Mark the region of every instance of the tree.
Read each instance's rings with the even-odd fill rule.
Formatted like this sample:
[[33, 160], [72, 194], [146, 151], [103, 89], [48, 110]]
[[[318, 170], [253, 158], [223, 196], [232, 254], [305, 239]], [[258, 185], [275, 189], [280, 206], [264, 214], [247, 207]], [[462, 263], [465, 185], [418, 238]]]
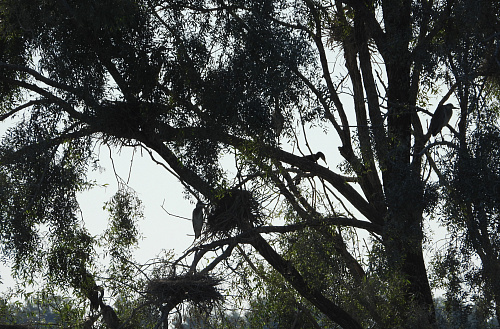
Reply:
[[[431, 327], [436, 321], [429, 277], [424, 260], [427, 217], [439, 199], [438, 186], [445, 183], [430, 151], [447, 147], [465, 148], [469, 109], [479, 98], [468, 87], [498, 69], [498, 5], [489, 1], [293, 1], [134, 1], [130, 0], [22, 2], [7, 0], [1, 1], [1, 121], [22, 114], [22, 118], [6, 132], [0, 151], [2, 250], [15, 260], [14, 272], [27, 281], [34, 267], [52, 281], [74, 289], [81, 298], [92, 299], [99, 290], [93, 270], [93, 238], [80, 226], [75, 192], [90, 187], [85, 175], [92, 163], [94, 144], [141, 148], [177, 177], [191, 195], [208, 202], [207, 227], [200, 241], [184, 255], [156, 270], [164, 276], [140, 284], [154, 294], [150, 299], [165, 327], [171, 310], [187, 301], [210, 310], [218, 296], [216, 275], [235, 251], [250, 247], [283, 278], [294, 292], [330, 321], [343, 328], [360, 328], [367, 325]], [[115, 273], [128, 264], [123, 257], [135, 242], [134, 216], [139, 205], [124, 187], [110, 205], [115, 230], [109, 233]], [[432, 112], [422, 108], [437, 87], [443, 88], [442, 105], [455, 91], [460, 107], [458, 143], [445, 140], [431, 142], [424, 123]], [[307, 127], [317, 125], [328, 129], [326, 154], [336, 154], [335, 145], [343, 159], [343, 174], [289, 151], [307, 145]], [[317, 236], [318, 245], [308, 241], [297, 253], [310, 248], [315, 260], [325, 262], [315, 272], [274, 243], [270, 233], [306, 241], [307, 235]], [[368, 232], [374, 238], [363, 256], [350, 244], [355, 230]], [[219, 158], [223, 154], [234, 154], [236, 175], [230, 175]], [[46, 251], [39, 248], [42, 241], [36, 229], [41, 223], [50, 227]], [[380, 313], [395, 303], [401, 308], [391, 325]], [[99, 308], [108, 327], [114, 326], [103, 313], [114, 308], [101, 302]], [[201, 269], [200, 260], [215, 251], [214, 260]], [[438, 182], [426, 179], [430, 168], [441, 175]], [[285, 213], [288, 220], [285, 225], [271, 225]], [[341, 55], [338, 66], [330, 60], [335, 54]], [[355, 292], [371, 290], [369, 299]], [[466, 174], [458, 170], [455, 179], [464, 179]], [[484, 272], [490, 273], [491, 267], [483, 261]], [[475, 61], [466, 61], [472, 48]], [[393, 300], [386, 295], [388, 289], [395, 293]], [[316, 154], [317, 150], [309, 150], [301, 155]], [[192, 255], [192, 264], [181, 266]]]
[[[454, 132], [454, 146], [440, 159], [442, 168], [441, 178], [444, 201], [441, 210], [444, 222], [454, 237], [450, 248], [446, 251], [442, 262], [438, 262], [438, 273], [453, 279], [448, 281], [447, 306], [463, 307], [463, 301], [470, 297], [487, 318], [493, 313], [498, 320], [500, 316], [499, 302], [500, 288], [496, 279], [500, 264], [498, 255], [499, 245], [496, 237], [498, 230], [496, 223], [498, 214], [498, 153], [496, 149], [498, 142], [498, 75], [499, 61], [497, 47], [488, 48], [486, 35], [496, 37], [498, 25], [485, 26], [485, 22], [498, 14], [498, 5], [474, 7], [469, 2], [459, 2], [454, 6], [458, 16], [455, 21], [450, 23], [451, 28], [462, 32], [448, 39], [447, 47], [459, 49], [456, 56], [449, 56], [446, 62], [450, 72], [456, 77], [457, 85], [456, 95], [460, 105], [460, 119], [457, 131]], [[451, 266], [442, 266], [442, 264], [455, 264]]]

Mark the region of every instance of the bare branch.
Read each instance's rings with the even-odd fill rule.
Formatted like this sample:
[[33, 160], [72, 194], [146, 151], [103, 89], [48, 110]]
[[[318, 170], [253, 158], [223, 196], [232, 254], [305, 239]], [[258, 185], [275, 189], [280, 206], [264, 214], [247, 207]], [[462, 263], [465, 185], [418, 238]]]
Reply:
[[35, 79], [44, 83], [52, 87], [59, 89], [78, 95], [80, 91], [68, 85], [57, 82], [46, 77], [41, 74], [35, 70], [25, 66], [5, 63], [6, 62], [0, 62], [0, 67], [4, 67], [11, 70], [23, 72], [27, 73], [34, 77]]
[[36, 85], [32, 84], [26, 82], [8, 78], [4, 78], [4, 80], [10, 83], [33, 91], [43, 96], [47, 99], [59, 105], [69, 114], [76, 119], [79, 119], [85, 122], [85, 118], [83, 114], [75, 110], [72, 105], [68, 104], [67, 102], [48, 91]]
[[360, 228], [381, 235], [382, 233], [382, 226], [377, 225], [369, 222], [343, 217], [329, 217], [316, 220], [309, 220], [305, 222], [294, 224], [287, 225], [283, 226], [268, 226], [256, 228], [253, 230], [258, 233], [288, 233], [296, 231], [302, 230], [307, 227], [319, 227], [331, 225], [337, 225], [342, 226]]
[[48, 100], [44, 99], [39, 99], [41, 100], [33, 100], [19, 106], [4, 114], [0, 116], [0, 121], [3, 121], [8, 118], [12, 116], [18, 112], [28, 107], [35, 105], [41, 104], [45, 104], [50, 103]]

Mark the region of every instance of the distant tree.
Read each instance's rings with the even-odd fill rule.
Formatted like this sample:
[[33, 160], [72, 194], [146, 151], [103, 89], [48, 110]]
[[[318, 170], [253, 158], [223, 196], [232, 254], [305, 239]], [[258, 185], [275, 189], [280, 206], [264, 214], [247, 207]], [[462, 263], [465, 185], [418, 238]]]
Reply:
[[[487, 205], [469, 196], [470, 172], [480, 157], [474, 150], [482, 144], [469, 133], [475, 128], [471, 116], [493, 108], [495, 80], [497, 76], [500, 4], [490, 1], [301, 0], [224, 1], [90, 0], [29, 1], [3, 0], [0, 4], [0, 119], [9, 124], [0, 146], [0, 236], [3, 254], [13, 260], [13, 273], [26, 284], [39, 274], [53, 286], [72, 289], [76, 298], [91, 303], [90, 325], [100, 322], [111, 328], [128, 325], [147, 312], [156, 316], [158, 326], [166, 328], [174, 311], [186, 303], [210, 313], [221, 302], [220, 279], [230, 268], [236, 278], [249, 278], [236, 265], [253, 261], [244, 255], [253, 251], [263, 271], [279, 273], [290, 292], [290, 316], [313, 325], [319, 319], [342, 328], [383, 327], [431, 327], [436, 325], [435, 307], [424, 257], [427, 228], [441, 200], [460, 216], [444, 222], [451, 228], [465, 229], [467, 248], [481, 259], [481, 269], [498, 313], [496, 242], [492, 243], [498, 207], [493, 199]], [[162, 259], [146, 273], [130, 260], [130, 249], [137, 244], [137, 219], [142, 216], [140, 201], [124, 183], [108, 205], [110, 225], [104, 246], [112, 261], [104, 271], [97, 268], [93, 246], [98, 242], [83, 227], [75, 194], [92, 186], [85, 175], [95, 161], [94, 147], [103, 144], [120, 148], [139, 148], [174, 175], [191, 195], [208, 203], [205, 230], [193, 248], [177, 258]], [[429, 99], [439, 92], [441, 105], [454, 94], [460, 106], [458, 129], [442, 128], [441, 135], [431, 140], [426, 125], [438, 104], [430, 106]], [[484, 163], [483, 174], [473, 181], [475, 186], [488, 186], [496, 159], [494, 155]], [[327, 134], [320, 150], [308, 142], [310, 127], [321, 127]], [[337, 155], [343, 159], [337, 170], [303, 156], [324, 152], [329, 166]], [[448, 174], [439, 157], [449, 153], [455, 170]], [[124, 313], [108, 297], [120, 295], [125, 301]], [[235, 155], [233, 168], [220, 161], [222, 155]], [[355, 232], [369, 233], [366, 245], [360, 246]], [[249, 283], [240, 292], [248, 297], [255, 286]], [[312, 317], [307, 319], [300, 307], [305, 304]]]
[[4, 293], [0, 308], [0, 328], [37, 328], [41, 326], [50, 326], [54, 328], [67, 328], [68, 326], [77, 327], [84, 313], [78, 304], [76, 304], [74, 299], [63, 298], [59, 296], [48, 295], [47, 292], [37, 294], [32, 294], [23, 301], [18, 300], [14, 302], [9, 302], [9, 296]]

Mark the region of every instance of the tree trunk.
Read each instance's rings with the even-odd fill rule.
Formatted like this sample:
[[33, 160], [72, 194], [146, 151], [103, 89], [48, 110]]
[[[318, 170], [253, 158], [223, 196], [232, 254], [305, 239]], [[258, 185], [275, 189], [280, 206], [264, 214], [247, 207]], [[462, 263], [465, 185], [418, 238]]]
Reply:
[[[383, 238], [386, 248], [389, 261], [393, 268], [402, 272], [409, 282], [408, 297], [418, 303], [423, 310], [428, 313], [429, 323], [435, 323], [434, 304], [425, 266], [422, 249], [423, 232], [422, 228], [423, 216], [423, 183], [420, 176], [420, 165], [411, 163], [410, 159], [411, 143], [411, 119], [415, 104], [410, 104], [410, 85], [411, 77], [409, 60], [405, 60], [404, 53], [397, 61], [387, 62], [388, 82], [388, 95], [389, 111], [388, 122], [389, 146], [388, 159], [386, 159], [387, 169], [383, 174], [388, 211], [385, 234]], [[405, 46], [400, 49], [407, 49]]]

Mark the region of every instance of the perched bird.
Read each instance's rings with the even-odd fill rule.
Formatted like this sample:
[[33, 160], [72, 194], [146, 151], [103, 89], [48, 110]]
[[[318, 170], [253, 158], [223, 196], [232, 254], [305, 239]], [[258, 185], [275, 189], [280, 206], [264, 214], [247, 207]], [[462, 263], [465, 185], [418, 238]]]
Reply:
[[97, 311], [102, 304], [103, 302], [104, 289], [102, 287], [95, 285], [91, 290], [89, 293], [88, 297], [90, 301], [90, 305], [91, 311]]
[[431, 122], [429, 128], [429, 132], [435, 137], [442, 129], [446, 125], [447, 125], [453, 113], [453, 109], [456, 109], [453, 104], [448, 103], [444, 105], [439, 105], [436, 110], [432, 117]]
[[204, 221], [204, 217], [203, 210], [205, 205], [202, 201], [198, 201], [194, 210], [193, 209], [192, 218], [192, 222], [195, 235], [195, 239], [197, 239], [201, 234], [202, 229]]
[[279, 137], [280, 135], [284, 125], [284, 117], [282, 113], [280, 112], [278, 108], [277, 108], [273, 111], [272, 116], [272, 125], [275, 131], [276, 137], [280, 138]]
[[[317, 163], [318, 160], [321, 159], [326, 163], [326, 159], [324, 154], [322, 152], [318, 152], [315, 154], [313, 154], [305, 156], [303, 158], [308, 160], [309, 161], [313, 161], [311, 162]], [[304, 172], [300, 170], [297, 174], [293, 179], [293, 180], [295, 184], [299, 184], [303, 176], [304, 177], [311, 177], [311, 173]]]
[[322, 159], [326, 164], [326, 159], [324, 154], [322, 152], [318, 152], [315, 154], [313, 154], [305, 156], [303, 158], [316, 163], [319, 159]]

